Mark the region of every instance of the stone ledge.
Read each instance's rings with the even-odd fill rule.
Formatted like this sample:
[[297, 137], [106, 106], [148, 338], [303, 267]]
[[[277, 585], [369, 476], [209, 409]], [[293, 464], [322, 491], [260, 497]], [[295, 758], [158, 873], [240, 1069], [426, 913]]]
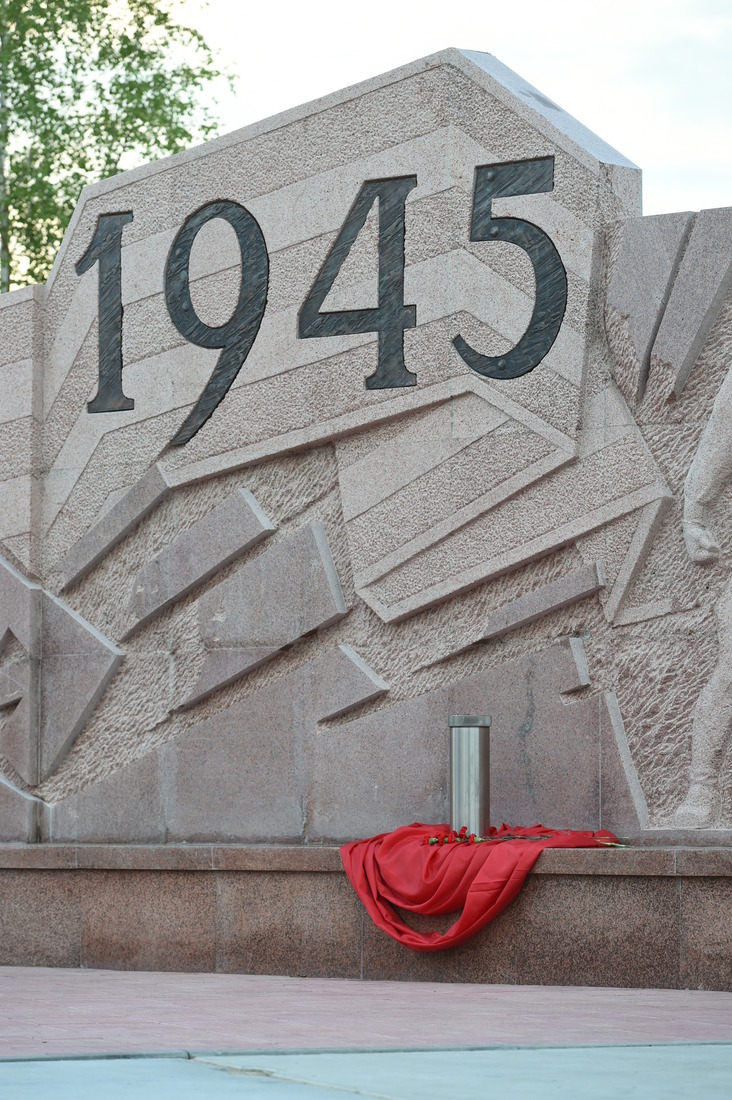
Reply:
[[[341, 868], [337, 848], [208, 845], [190, 846], [26, 846], [4, 846], [3, 857], [22, 865], [0, 869], [0, 965], [80, 967], [99, 969], [236, 973], [367, 979], [732, 990], [732, 881], [730, 851], [554, 850], [543, 853], [512, 904], [474, 938], [458, 948], [433, 954], [414, 953], [392, 941], [372, 924]], [[420, 931], [444, 931], [454, 916], [431, 918], [410, 914], [407, 922]]]
[[334, 846], [189, 844], [136, 845], [132, 844], [0, 844], [0, 868], [24, 870], [62, 870], [234, 871], [299, 872], [323, 873], [342, 871], [339, 849]]
[[[0, 868], [22, 870], [224, 871], [332, 873], [343, 871], [338, 846], [267, 844], [168, 844], [156, 845], [0, 844]], [[601, 849], [548, 849], [541, 854], [531, 874], [560, 875], [732, 877], [732, 847], [632, 847]]]

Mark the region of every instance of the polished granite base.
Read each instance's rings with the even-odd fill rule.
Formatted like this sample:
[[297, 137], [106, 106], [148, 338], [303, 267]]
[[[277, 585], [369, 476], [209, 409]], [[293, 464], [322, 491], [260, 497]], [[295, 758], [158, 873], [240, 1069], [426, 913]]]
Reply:
[[[394, 942], [372, 925], [343, 873], [337, 847], [269, 845], [5, 845], [0, 845], [0, 965], [215, 972], [374, 979], [732, 990], [732, 847], [648, 847], [544, 851], [517, 899], [491, 924], [464, 946], [444, 952], [418, 955]], [[447, 927], [452, 919], [412, 918], [415, 928]]]

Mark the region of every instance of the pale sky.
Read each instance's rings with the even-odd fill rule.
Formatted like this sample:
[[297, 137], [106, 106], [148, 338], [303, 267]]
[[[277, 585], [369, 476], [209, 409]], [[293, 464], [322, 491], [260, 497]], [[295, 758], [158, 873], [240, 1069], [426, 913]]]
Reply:
[[410, 0], [242, 0], [187, 0], [175, 17], [201, 30], [223, 65], [238, 78], [234, 96], [222, 87], [217, 92], [224, 133], [450, 46], [492, 53], [644, 170], [644, 214], [732, 205], [732, 0], [614, 0], [600, 5], [591, 0]]

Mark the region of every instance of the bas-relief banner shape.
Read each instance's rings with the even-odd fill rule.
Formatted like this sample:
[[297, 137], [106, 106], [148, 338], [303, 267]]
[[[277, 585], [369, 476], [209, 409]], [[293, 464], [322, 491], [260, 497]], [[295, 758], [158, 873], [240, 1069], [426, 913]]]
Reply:
[[[725, 545], [724, 487], [731, 464], [712, 424], [726, 422], [724, 379], [731, 271], [716, 238], [728, 228], [727, 210], [640, 218], [640, 171], [490, 56], [449, 50], [168, 160], [127, 173], [84, 191], [47, 286], [12, 293], [0, 301], [3, 467], [0, 485], [0, 548], [16, 587], [0, 654], [0, 831], [6, 839], [329, 839], [445, 816], [446, 710], [492, 710], [499, 754], [493, 798], [505, 814], [560, 814], [547, 824], [618, 829], [730, 827], [732, 792], [726, 771]], [[63, 609], [92, 648], [64, 638], [59, 657], [24, 640], [21, 600]], [[64, 674], [70, 695], [64, 723], [52, 729], [32, 707], [31, 679]], [[19, 722], [43, 769], [23, 774], [17, 753]], [[581, 779], [569, 805], [564, 785], [570, 756]]]

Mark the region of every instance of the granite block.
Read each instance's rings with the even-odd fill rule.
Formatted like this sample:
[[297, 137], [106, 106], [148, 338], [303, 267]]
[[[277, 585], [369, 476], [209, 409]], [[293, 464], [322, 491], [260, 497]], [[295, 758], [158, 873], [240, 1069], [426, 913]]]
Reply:
[[335, 718], [365, 703], [381, 696], [389, 690], [389, 685], [369, 667], [350, 645], [342, 644], [309, 664], [310, 688], [313, 716], [318, 721]]
[[212, 864], [214, 869], [224, 871], [294, 872], [309, 873], [344, 873], [339, 848], [334, 846], [296, 845], [247, 844], [235, 846], [212, 845]]
[[307, 711], [302, 702], [303, 676], [296, 672], [249, 697], [245, 701], [204, 720], [157, 750], [168, 840], [215, 841], [301, 839], [303, 824], [302, 797], [304, 767], [302, 722]]
[[292, 976], [358, 978], [360, 974], [362, 912], [360, 903], [343, 874], [319, 874], [315, 876], [296, 872], [274, 874], [219, 872], [218, 877], [217, 913], [217, 970], [226, 972], [288, 975]]
[[548, 848], [543, 851], [532, 869], [532, 874], [566, 875], [657, 876], [667, 877], [676, 875], [675, 852], [671, 849], [651, 849], [602, 847], [604, 848], [552, 849]]
[[648, 878], [592, 875], [560, 876], [529, 875], [518, 896], [507, 910], [520, 933], [516, 938], [517, 982], [525, 984], [674, 988], [679, 984], [679, 908], [678, 885], [673, 877]]
[[212, 846], [202, 844], [98, 844], [80, 843], [74, 847], [76, 865], [81, 869], [124, 871], [210, 871], [212, 867]]
[[72, 869], [77, 866], [76, 846], [72, 845], [49, 845], [36, 842], [29, 843], [0, 843], [0, 868], [24, 870], [47, 870]]
[[411, 821], [441, 822], [446, 820], [448, 749], [446, 720], [448, 712], [447, 691], [439, 690], [416, 698], [403, 701], [350, 722], [310, 731], [307, 749], [308, 773], [306, 791], [306, 835], [310, 840], [333, 839], [351, 839], [388, 831]]
[[44, 808], [41, 830], [43, 841], [58, 843], [163, 843], [166, 836], [158, 768], [159, 764], [157, 753], [152, 752], [62, 800]]
[[631, 408], [642, 398], [647, 380], [651, 350], [694, 217], [690, 212], [627, 219], [622, 226], [616, 263], [608, 285], [605, 307], [605, 324], [608, 341], [616, 362], [615, 378]]
[[490, 803], [492, 824], [540, 824], [553, 827], [594, 829], [599, 827], [599, 702], [595, 697], [572, 699], [570, 694], [590, 682], [580, 639], [559, 642], [544, 650], [518, 658], [451, 685], [448, 695], [449, 713], [489, 713], [492, 717], [490, 748]]
[[67, 588], [86, 574], [148, 514], [170, 493], [170, 485], [162, 469], [155, 463], [71, 548], [56, 565], [64, 577], [63, 587]]
[[135, 629], [261, 541], [274, 531], [274, 526], [262, 510], [253, 494], [246, 488], [236, 490], [219, 505], [179, 536], [163, 551], [145, 565], [135, 578], [128, 606], [136, 620]]
[[215, 651], [221, 649], [231, 651], [222, 672], [230, 681], [234, 660], [233, 653], [237, 648], [243, 651], [238, 674], [255, 667], [273, 653], [308, 633], [336, 622], [346, 614], [347, 609], [325, 531], [321, 523], [315, 522], [297, 530], [202, 596], [198, 606], [198, 619], [203, 642], [212, 653], [210, 661], [206, 660], [197, 685], [185, 702], [189, 704], [215, 689], [217, 670]]
[[676, 873], [680, 876], [699, 877], [732, 877], [732, 846], [706, 849], [678, 847], [674, 849]]
[[81, 965], [88, 968], [128, 970], [214, 971], [216, 963], [216, 883], [214, 875], [200, 872], [88, 871], [80, 906], [82, 932]]
[[687, 878], [681, 882], [681, 916], [680, 949], [681, 955], [680, 984], [687, 988], [732, 991], [732, 882], [729, 877]]
[[[427, 953], [415, 952], [399, 944], [376, 926], [364, 911], [363, 946], [363, 979], [373, 980], [515, 984], [517, 980], [515, 942], [520, 933], [511, 922], [510, 907], [466, 943], [444, 951]], [[440, 931], [445, 932], [457, 918], [457, 913], [437, 918], [402, 912], [401, 916], [409, 926], [420, 932]]]
[[38, 804], [36, 800], [27, 796], [21, 791], [7, 782], [0, 777], [0, 842], [33, 842], [37, 839], [38, 827]]
[[74, 871], [34, 870], [30, 873], [17, 870], [1, 870], [0, 875], [0, 965], [74, 967], [82, 966], [81, 945], [80, 883]]
[[683, 390], [690, 373], [732, 284], [732, 208], [702, 210], [696, 216], [680, 266], [669, 297], [667, 306], [652, 348], [649, 384], [663, 397], [678, 396]]

